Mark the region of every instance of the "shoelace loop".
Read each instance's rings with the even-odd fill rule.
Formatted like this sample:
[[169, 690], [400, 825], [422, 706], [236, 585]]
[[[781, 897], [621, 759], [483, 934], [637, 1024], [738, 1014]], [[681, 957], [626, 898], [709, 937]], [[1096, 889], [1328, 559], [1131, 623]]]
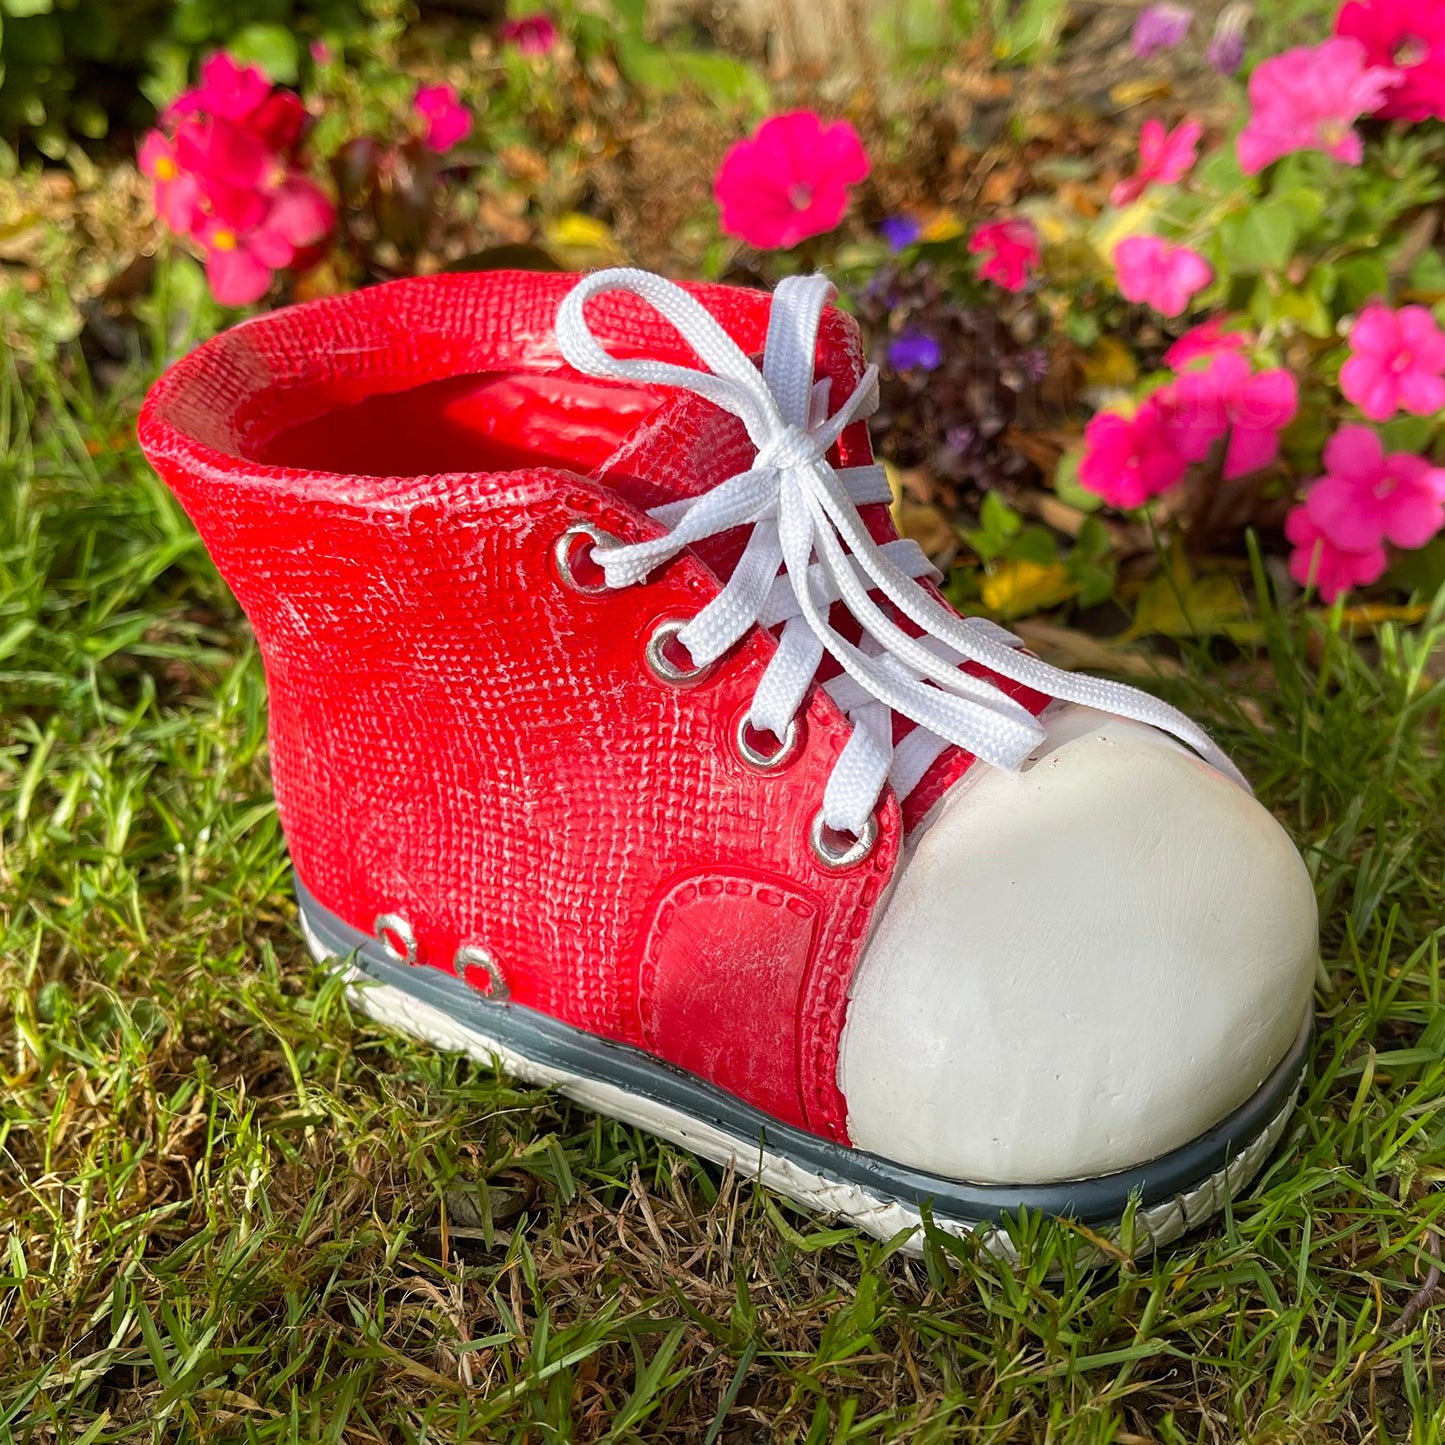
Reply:
[[[882, 467], [833, 469], [826, 457], [845, 429], [877, 407], [877, 368], [869, 367], [849, 397], [830, 415], [828, 382], [813, 381], [818, 328], [835, 288], [822, 276], [787, 277], [774, 292], [761, 372], [700, 302], [673, 282], [633, 268], [614, 268], [586, 276], [564, 299], [557, 317], [558, 343], [569, 365], [595, 377], [685, 388], [740, 418], [758, 452], [751, 467], [694, 498], [655, 509], [651, 515], [670, 529], [664, 537], [592, 552], [610, 587], [633, 586], [692, 543], [740, 526], [752, 527], [744, 552], [720, 593], [676, 634], [698, 666], [709, 666], [754, 626], [781, 627], [778, 644], [749, 707], [752, 726], [783, 739], [805, 700], [826, 651], [843, 670], [823, 687], [849, 718], [853, 729], [824, 790], [821, 824], [862, 840], [885, 785], [905, 798], [944, 749], [953, 744], [996, 766], [1017, 770], [1046, 735], [1037, 718], [993, 684], [960, 669], [970, 659], [1035, 691], [1144, 722], [1170, 732], [1243, 786], [1243, 778], [1202, 729], [1168, 705], [1125, 685], [1064, 672], [1024, 653], [1020, 639], [984, 619], [959, 617], [917, 579], [939, 577], [920, 547], [905, 538], [878, 545], [857, 508], [891, 498]], [[651, 305], [676, 328], [704, 364], [702, 370], [649, 359], [612, 357], [584, 320], [585, 302], [610, 290], [630, 292]], [[854, 644], [830, 625], [830, 608], [841, 600], [863, 633]], [[918, 724], [895, 748], [892, 739], [893, 711]], [[905, 618], [923, 633], [916, 637], [898, 624]]]

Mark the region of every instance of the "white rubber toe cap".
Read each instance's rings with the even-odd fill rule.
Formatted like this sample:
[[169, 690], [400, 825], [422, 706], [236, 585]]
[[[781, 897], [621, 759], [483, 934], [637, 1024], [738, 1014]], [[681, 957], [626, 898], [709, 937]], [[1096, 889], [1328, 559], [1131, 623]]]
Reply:
[[1070, 705], [1048, 719], [1049, 739], [1020, 774], [978, 766], [946, 797], [914, 839], [855, 978], [838, 1069], [854, 1145], [934, 1174], [984, 1183], [1039, 1183], [1092, 1177], [1144, 1163], [1204, 1133], [1252, 1095], [1294, 1043], [1309, 1006], [1317, 947], [1317, 913], [1309, 876], [1289, 839], [1263, 806], [1172, 740], [1144, 726]]

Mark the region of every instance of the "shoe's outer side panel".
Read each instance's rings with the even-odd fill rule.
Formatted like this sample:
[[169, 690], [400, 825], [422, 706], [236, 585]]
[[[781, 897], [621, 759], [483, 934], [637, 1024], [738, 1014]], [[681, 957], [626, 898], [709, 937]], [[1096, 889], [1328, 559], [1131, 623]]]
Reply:
[[[396, 387], [395, 377], [495, 368], [543, 346], [562, 278], [531, 278], [545, 293], [498, 321], [497, 304], [475, 294], [489, 278], [447, 278], [452, 304], [418, 283], [390, 302], [369, 292], [244, 325], [181, 363], [152, 394], [141, 427], [147, 453], [185, 505], [256, 630], [270, 685], [272, 766], [281, 817], [299, 873], [324, 905], [368, 933], [379, 914], [401, 914], [415, 934], [421, 963], [450, 970], [459, 946], [484, 946], [502, 966], [516, 1000], [606, 1037], [651, 1047], [791, 1123], [846, 1139], [836, 1057], [853, 969], [895, 862], [900, 821], [891, 796], [881, 812], [881, 842], [862, 865], [832, 873], [811, 854], [808, 829], [848, 727], [822, 693], [809, 704], [797, 761], [771, 774], [746, 766], [731, 742], [773, 647], [764, 633], [748, 638], [696, 687], [669, 686], [649, 672], [643, 649], [659, 621], [692, 616], [718, 589], [703, 563], [683, 555], [642, 586], [589, 597], [563, 584], [553, 557], [558, 537], [580, 518], [628, 541], [655, 534], [656, 525], [606, 486], [554, 469], [401, 478], [310, 472], [243, 459], [266, 453], [278, 414], [295, 424], [343, 399]], [[739, 966], [697, 945], [700, 898], [738, 898], [724, 931]], [[769, 1043], [739, 1048], [739, 1029]], [[329, 367], [320, 396], [312, 379]]]

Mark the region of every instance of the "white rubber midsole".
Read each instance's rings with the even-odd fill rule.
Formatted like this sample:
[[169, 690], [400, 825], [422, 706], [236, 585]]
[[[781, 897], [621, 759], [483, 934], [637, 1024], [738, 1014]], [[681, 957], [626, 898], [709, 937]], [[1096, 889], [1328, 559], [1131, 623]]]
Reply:
[[[721, 1166], [732, 1165], [743, 1178], [755, 1179], [808, 1211], [837, 1217], [883, 1241], [912, 1230], [905, 1251], [917, 1254], [923, 1249], [922, 1218], [917, 1210], [898, 1201], [879, 1198], [857, 1185], [835, 1180], [806, 1169], [785, 1157], [661, 1102], [527, 1058], [496, 1039], [462, 1024], [441, 1010], [336, 958], [302, 916], [301, 923], [310, 950], [319, 961], [332, 961], [347, 980], [352, 1001], [376, 1021], [447, 1050], [458, 1051], [530, 1083], [554, 1088], [579, 1104], [645, 1129]], [[1283, 1132], [1295, 1101], [1293, 1092], [1270, 1123], [1223, 1168], [1192, 1188], [1134, 1213], [1129, 1244], [1137, 1256], [1173, 1241], [1220, 1210], [1254, 1179]], [[933, 1214], [936, 1228], [960, 1237], [977, 1230], [977, 1224]], [[984, 1243], [998, 1254], [1013, 1255], [1012, 1243], [1002, 1231], [989, 1227]], [[1095, 1231], [1117, 1239], [1117, 1229]]]

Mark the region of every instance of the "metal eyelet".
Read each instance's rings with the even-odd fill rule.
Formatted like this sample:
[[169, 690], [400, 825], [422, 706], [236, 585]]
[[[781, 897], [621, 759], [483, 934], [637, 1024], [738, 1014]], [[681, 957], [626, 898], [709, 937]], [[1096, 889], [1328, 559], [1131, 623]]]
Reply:
[[834, 870], [841, 870], [858, 864], [870, 854], [879, 836], [879, 829], [876, 816], [870, 816], [862, 831], [847, 848], [839, 850], [830, 844], [826, 835], [831, 831], [825, 827], [823, 811], [820, 807], [813, 819], [809, 833], [809, 840], [814, 855], [824, 867]]
[[776, 770], [791, 762], [798, 749], [799, 730], [796, 719], [790, 720], [785, 733], [778, 747], [771, 753], [762, 752], [749, 742], [748, 735], [754, 730], [750, 711], [745, 711], [740, 718], [734, 733], [734, 745], [741, 759], [754, 768], [765, 771]]
[[454, 970], [487, 999], [494, 1002], [504, 1002], [510, 995], [510, 987], [500, 966], [488, 950], [480, 945], [463, 945], [457, 949], [454, 959]]
[[[415, 935], [408, 921], [399, 914], [384, 913], [377, 915], [373, 927], [373, 935], [386, 951], [396, 960], [407, 965], [415, 965], [419, 959]], [[403, 947], [399, 948], [394, 940], [399, 941]]]
[[558, 537], [553, 549], [554, 564], [563, 583], [580, 594], [590, 596], [602, 595], [610, 590], [605, 581], [590, 584], [582, 582], [575, 573], [573, 562], [578, 540], [587, 539], [596, 549], [605, 550], [622, 545], [618, 538], [587, 522], [577, 522], [570, 526]]
[[646, 645], [645, 658], [648, 668], [659, 681], [678, 686], [694, 683], [706, 675], [712, 668], [711, 662], [686, 668], [677, 665], [667, 656], [666, 647], [688, 624], [688, 620], [674, 620], [662, 621], [656, 625]]

